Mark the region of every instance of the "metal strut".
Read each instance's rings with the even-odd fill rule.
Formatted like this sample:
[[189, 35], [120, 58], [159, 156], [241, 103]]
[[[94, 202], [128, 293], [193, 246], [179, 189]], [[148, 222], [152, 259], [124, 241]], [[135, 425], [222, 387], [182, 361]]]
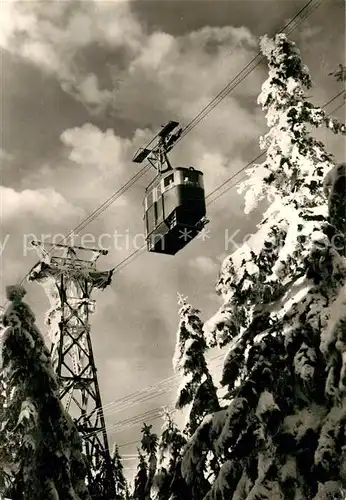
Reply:
[[[183, 129], [181, 128], [175, 133], [172, 132], [180, 123], [171, 120], [169, 123], [165, 125], [162, 129], [144, 148], [140, 148], [136, 153], [133, 159], [135, 163], [142, 163], [146, 158], [152, 166], [161, 174], [173, 169], [167, 156], [175, 144], [182, 134]], [[150, 149], [150, 146], [156, 139], [156, 145]]]
[[[97, 271], [96, 262], [99, 257], [106, 254], [104, 250], [64, 245], [56, 245], [35, 241], [31, 243], [36, 247], [41, 259], [30, 272], [29, 279], [45, 284], [49, 280], [53, 286], [50, 296], [52, 307], [49, 314], [51, 330], [51, 354], [53, 366], [60, 384], [60, 399], [74, 420], [81, 437], [88, 468], [87, 482], [90, 494], [94, 500], [108, 500], [116, 497], [108, 440], [91, 340], [89, 315], [93, 312], [94, 301], [89, 298], [94, 288], [103, 289], [110, 284], [113, 271]], [[89, 253], [89, 259], [81, 256]], [[46, 247], [52, 247], [48, 252]]]

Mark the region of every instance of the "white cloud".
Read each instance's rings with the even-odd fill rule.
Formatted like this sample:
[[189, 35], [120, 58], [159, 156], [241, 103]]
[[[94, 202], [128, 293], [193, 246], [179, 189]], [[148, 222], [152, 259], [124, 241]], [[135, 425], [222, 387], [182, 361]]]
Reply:
[[75, 216], [80, 216], [84, 214], [83, 210], [74, 206], [66, 201], [61, 194], [52, 189], [31, 190], [27, 189], [19, 192], [9, 187], [0, 186], [1, 212], [2, 225], [16, 219], [20, 219], [24, 220], [28, 217], [32, 217], [52, 223], [60, 222], [68, 217]]
[[[142, 68], [146, 71], [161, 71], [171, 60], [176, 50], [176, 42], [173, 36], [165, 33], [155, 32], [147, 39], [145, 45], [141, 49], [138, 56], [130, 67], [130, 73], [135, 72], [137, 67]], [[157, 73], [155, 73], [155, 74], [157, 78]]]
[[133, 13], [131, 9], [129, 0], [115, 0], [111, 1], [97, 0], [91, 0], [95, 7], [92, 16], [94, 20], [94, 40], [102, 41], [111, 47], [125, 46], [129, 49], [136, 51], [141, 46], [143, 37], [145, 35], [143, 27]]
[[[172, 113], [179, 118], [187, 121], [194, 117], [236, 74], [246, 64], [250, 61], [253, 54], [257, 50], [256, 39], [247, 29], [230, 27], [220, 28], [206, 28], [175, 38], [168, 34], [155, 32], [146, 38], [139, 52], [132, 60], [127, 70], [123, 72], [114, 105], [116, 111], [134, 120], [144, 120], [151, 121], [154, 114], [160, 116], [160, 107], [162, 113]], [[249, 83], [244, 83], [237, 87], [236, 95], [249, 95]], [[259, 81], [255, 71], [252, 79], [251, 92], [256, 94]], [[238, 117], [233, 115], [233, 121]], [[116, 70], [116, 77], [120, 76]]]
[[212, 259], [208, 257], [204, 256], [198, 256], [191, 259], [190, 259], [189, 263], [190, 267], [196, 271], [200, 272], [204, 274], [216, 274], [219, 268], [219, 263], [216, 262]]
[[64, 89], [70, 92], [85, 103], [91, 112], [98, 112], [107, 101], [111, 100], [111, 92], [100, 88], [96, 75], [84, 70], [82, 65], [76, 63], [76, 56], [80, 50], [94, 44], [98, 44], [111, 48], [123, 47], [130, 53], [138, 50], [142, 43], [143, 33], [142, 27], [131, 11], [128, 1], [107, 1], [87, 0], [76, 2], [72, 8], [70, 2], [39, 2], [8, 0], [1, 4], [2, 28], [0, 36], [0, 46], [12, 52], [19, 54], [51, 73], [56, 75], [61, 82]]
[[311, 43], [313, 38], [319, 37], [323, 30], [323, 26], [316, 26], [306, 25], [304, 26], [303, 26], [299, 33], [301, 42], [304, 43]]
[[[69, 50], [75, 51], [79, 48], [84, 47], [93, 42], [103, 43], [115, 48], [124, 45], [132, 47], [138, 47], [143, 33], [142, 27], [131, 11], [128, 0], [124, 0], [115, 2], [109, 1], [85, 0], [77, 2], [72, 8], [70, 2], [40, 2], [9, 0], [2, 3], [2, 20], [3, 27], [0, 40], [0, 45], [10, 50], [20, 50], [37, 42], [45, 46], [52, 46], [58, 55], [68, 55]], [[18, 43], [16, 47], [10, 47], [14, 37]], [[21, 34], [21, 41], [15, 36]], [[48, 59], [45, 64], [49, 65]]]
[[[134, 14], [129, 1], [109, 1], [87, 0], [77, 3], [73, 7], [67, 2], [18, 2], [11, 0], [3, 7], [3, 20], [4, 28], [0, 40], [1, 45], [14, 52], [19, 53], [57, 76], [63, 88], [85, 104], [91, 113], [97, 113], [113, 108], [115, 116], [121, 114], [132, 119], [148, 123], [170, 114], [178, 116], [181, 120], [188, 120], [227, 83], [251, 58], [257, 47], [257, 40], [246, 27], [205, 27], [197, 31], [175, 38], [167, 33], [155, 32], [149, 35]], [[129, 64], [124, 71], [111, 64], [99, 68], [95, 67], [94, 72], [83, 66], [83, 50], [93, 44], [106, 49], [121, 49]], [[256, 80], [252, 79], [252, 83], [245, 81], [237, 88], [236, 95], [246, 95], [256, 87]], [[101, 85], [99, 71], [110, 71], [114, 88], [105, 88]], [[233, 111], [223, 118], [243, 120], [241, 111]], [[247, 126], [252, 129], [252, 124], [248, 121]]]
[[12, 161], [14, 158], [15, 157], [2, 148], [0, 148], [0, 161]]
[[114, 171], [119, 170], [123, 171], [126, 163], [131, 157], [132, 153], [132, 144], [130, 140], [121, 138], [115, 135], [114, 131], [110, 129], [103, 132], [97, 127], [87, 122], [84, 126], [65, 130], [61, 135], [61, 140], [70, 150], [69, 157], [72, 161], [85, 166], [90, 165], [100, 171], [110, 170]]
[[[78, 92], [74, 92], [73, 86], [70, 90], [83, 102], [89, 105], [90, 112], [91, 111], [95, 111], [96, 113], [100, 110], [111, 101], [113, 94], [111, 91], [105, 90], [100, 90], [97, 78], [95, 74], [88, 74], [79, 84], [78, 88]], [[64, 89], [69, 90], [69, 84], [67, 83], [62, 85]], [[93, 110], [93, 106], [95, 109]]]
[[[151, 131], [145, 130], [137, 130], [131, 139], [121, 137], [116, 135], [114, 131], [110, 129], [103, 131], [88, 122], [82, 126], [65, 130], [61, 135], [60, 139], [66, 148], [65, 153], [68, 159], [72, 161], [68, 175], [68, 182], [56, 174], [51, 182], [58, 184], [67, 198], [73, 200], [87, 209], [87, 211], [92, 211], [98, 207], [116, 192], [120, 191], [122, 187], [132, 176], [138, 173], [138, 165], [133, 163], [132, 158], [136, 150], [151, 137]], [[115, 211], [122, 209], [126, 210], [126, 215], [118, 213], [118, 221], [121, 221], [122, 226], [133, 228], [132, 220], [134, 207], [129, 204], [128, 194], [124, 192], [116, 200], [101, 219], [109, 218], [114, 228], [115, 222], [113, 218]], [[140, 195], [137, 205], [141, 207], [141, 200], [144, 195], [144, 187], [139, 190]], [[74, 189], [77, 184], [79, 189]], [[142, 216], [139, 221], [142, 223]]]

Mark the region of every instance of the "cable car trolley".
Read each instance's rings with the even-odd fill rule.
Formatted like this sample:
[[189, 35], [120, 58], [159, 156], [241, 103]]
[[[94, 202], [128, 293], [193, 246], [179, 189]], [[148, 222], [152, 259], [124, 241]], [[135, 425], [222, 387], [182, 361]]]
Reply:
[[[171, 121], [149, 142], [145, 148], [140, 148], [132, 160], [137, 163], [142, 163], [145, 159], [156, 169], [157, 175], [147, 188], [144, 200], [144, 210], [145, 232], [148, 251], [153, 252], [174, 255], [196, 237], [208, 221], [206, 219], [206, 206], [202, 172], [191, 167], [180, 167], [172, 168], [167, 155], [181, 135], [182, 129], [172, 133], [178, 126], [179, 122]], [[154, 146], [150, 147], [155, 142]]]

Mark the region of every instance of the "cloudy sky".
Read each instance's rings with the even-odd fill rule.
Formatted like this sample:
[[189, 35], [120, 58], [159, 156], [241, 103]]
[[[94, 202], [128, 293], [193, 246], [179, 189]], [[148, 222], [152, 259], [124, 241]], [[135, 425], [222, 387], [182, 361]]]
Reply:
[[[5, 301], [4, 286], [20, 281], [38, 257], [26, 244], [34, 237], [66, 234], [140, 170], [130, 159], [136, 150], [171, 119], [187, 124], [258, 52], [258, 36], [277, 32], [307, 3], [300, 0], [164, 0], [101, 1], [97, 0], [36, 2], [4, 0], [1, 4], [1, 142], [1, 303]], [[193, 304], [202, 310], [202, 318], [207, 319], [220, 305], [214, 291], [220, 260], [235, 247], [224, 243], [231, 235], [238, 244], [246, 234], [253, 231], [260, 217], [244, 216], [242, 199], [233, 188], [209, 206], [208, 239], [193, 241], [175, 257], [143, 253], [115, 274], [112, 285], [103, 292], [96, 292], [97, 308], [93, 318], [92, 336], [103, 401], [108, 403], [171, 376], [177, 321], [177, 291], [187, 295]], [[171, 157], [175, 165], [192, 165], [204, 171], [207, 194], [259, 154], [258, 138], [266, 129], [263, 113], [255, 103], [266, 75], [266, 65], [262, 63], [175, 147]], [[344, 1], [325, 0], [290, 36], [298, 44], [305, 62], [310, 69], [315, 86], [308, 94], [314, 103], [322, 105], [341, 90], [341, 85], [328, 75], [344, 58]], [[99, 269], [113, 268], [142, 243], [143, 224], [142, 201], [145, 186], [154, 175], [151, 171], [80, 233], [75, 243], [98, 241], [101, 235], [121, 234], [117, 247], [111, 246], [108, 255], [99, 260]], [[106, 414], [110, 426], [119, 421], [172, 402], [172, 391], [115, 414], [113, 406]], [[37, 315], [39, 325], [44, 332], [43, 318], [49, 302], [38, 284], [27, 284], [27, 299]], [[343, 153], [343, 140], [323, 131], [318, 134], [340, 161]], [[109, 436], [121, 445], [140, 438], [140, 425]], [[124, 454], [134, 453], [135, 445], [121, 447]], [[340, 108], [334, 115], [342, 119], [345, 108]], [[329, 106], [330, 112], [340, 103], [340, 99]], [[159, 429], [160, 419], [151, 422]]]

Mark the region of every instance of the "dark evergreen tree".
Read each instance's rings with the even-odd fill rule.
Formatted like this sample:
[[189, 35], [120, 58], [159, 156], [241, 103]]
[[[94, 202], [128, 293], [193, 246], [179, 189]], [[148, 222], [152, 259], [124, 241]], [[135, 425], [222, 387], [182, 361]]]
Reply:
[[[179, 303], [181, 307], [179, 311], [180, 319], [177, 334], [177, 343], [173, 363], [176, 372], [181, 375], [181, 382], [176, 403], [176, 409], [188, 408], [184, 433], [187, 437], [191, 437], [207, 415], [220, 410], [216, 389], [209, 371], [205, 357], [207, 346], [203, 329], [203, 324], [199, 316], [199, 311], [186, 302], [186, 298], [179, 295]], [[210, 484], [208, 478], [211, 472], [216, 474], [219, 468], [219, 461], [213, 452], [203, 454], [203, 459], [189, 484], [191, 492], [191, 499], [196, 500], [203, 498], [204, 493], [209, 490]]]
[[123, 500], [126, 498], [127, 484], [126, 480], [123, 473], [123, 466], [119, 452], [118, 446], [115, 443], [111, 458], [112, 464], [113, 475], [116, 495], [119, 500]]
[[3, 316], [2, 321], [4, 327], [1, 350], [2, 366], [1, 376], [3, 385], [2, 402], [0, 414], [1, 421], [0, 456], [0, 494], [7, 495], [13, 500], [90, 500], [85, 481], [85, 466], [80, 438], [71, 418], [65, 413], [58, 396], [58, 385], [52, 368], [49, 354], [41, 334], [35, 325], [35, 317], [29, 306], [21, 300], [26, 292], [20, 285], [7, 287], [7, 297], [10, 302]]
[[[2, 369], [0, 372], [0, 425], [1, 423], [0, 432], [0, 492], [6, 496], [6, 493], [10, 490], [11, 486], [11, 481], [12, 477], [11, 472], [11, 463], [9, 451], [10, 451], [6, 442], [6, 434], [3, 430], [5, 420], [6, 416], [6, 409], [5, 405], [6, 399], [6, 393]], [[0, 330], [0, 336], [3, 334]]]
[[132, 498], [130, 494], [129, 483], [126, 481], [125, 491], [124, 500], [131, 500], [131, 498]]
[[269, 77], [263, 85], [259, 102], [267, 113], [269, 131], [261, 142], [261, 147], [268, 150], [266, 160], [248, 171], [248, 179], [240, 190], [246, 188], [245, 209], [247, 213], [266, 197], [270, 203], [256, 234], [224, 261], [217, 288], [225, 303], [206, 328], [210, 341], [222, 345], [230, 344], [230, 351], [225, 361], [222, 384], [229, 388], [230, 406], [205, 419], [189, 442], [182, 463], [182, 474], [190, 485], [199, 474], [198, 469], [203, 466], [205, 455], [211, 448], [223, 463], [218, 475], [204, 500], [234, 500], [341, 500], [345, 498], [346, 474], [346, 260], [335, 241], [338, 211], [334, 212], [332, 225], [323, 186], [324, 177], [335, 167], [335, 160], [311, 134], [311, 126], [328, 126], [333, 132], [345, 134], [345, 127], [306, 100], [303, 87], [311, 88], [310, 77], [295, 45], [281, 34], [272, 39], [262, 37], [261, 48], [269, 63]]
[[207, 344], [204, 335], [203, 328], [203, 324], [199, 317], [199, 311], [186, 302], [186, 299], [179, 295], [179, 303], [181, 307], [179, 311], [180, 319], [177, 334], [177, 341], [173, 364], [175, 371], [181, 375], [181, 382], [178, 392], [176, 404], [176, 409], [182, 409], [189, 406], [189, 410], [185, 432], [186, 436], [191, 436], [195, 431], [205, 416], [211, 412], [220, 410], [219, 404], [216, 390], [205, 359], [205, 353], [207, 349]]
[[151, 493], [157, 466], [157, 452], [158, 436], [152, 432], [152, 426], [144, 423], [142, 429], [141, 450], [138, 451], [139, 455], [138, 471], [135, 480], [135, 484], [133, 498], [135, 500], [151, 500]]
[[154, 484], [155, 494], [153, 498], [156, 500], [170, 500], [182, 498], [189, 498], [189, 491], [186, 484], [181, 475], [181, 459], [183, 449], [186, 443], [186, 439], [175, 424], [170, 413], [166, 412], [164, 416], [164, 424], [158, 447], [158, 470], [154, 480]]
[[138, 452], [138, 456], [139, 460], [137, 468], [137, 474], [134, 481], [134, 491], [132, 497], [133, 500], [146, 500], [146, 488], [148, 477], [148, 466], [144, 456], [139, 449]]
[[157, 458], [156, 456], [157, 452], [158, 436], [152, 432], [152, 425], [147, 425], [144, 423], [142, 430], [142, 435], [141, 446], [143, 451], [147, 457], [148, 468], [147, 479], [145, 490], [145, 500], [150, 500], [151, 496], [151, 490], [157, 466]]
[[[324, 180], [324, 193], [328, 200], [328, 220], [335, 230], [336, 234], [334, 238], [334, 242], [340, 251], [346, 243], [346, 167], [346, 163], [337, 164], [331, 171], [329, 171]], [[345, 248], [343, 254], [346, 255]]]

